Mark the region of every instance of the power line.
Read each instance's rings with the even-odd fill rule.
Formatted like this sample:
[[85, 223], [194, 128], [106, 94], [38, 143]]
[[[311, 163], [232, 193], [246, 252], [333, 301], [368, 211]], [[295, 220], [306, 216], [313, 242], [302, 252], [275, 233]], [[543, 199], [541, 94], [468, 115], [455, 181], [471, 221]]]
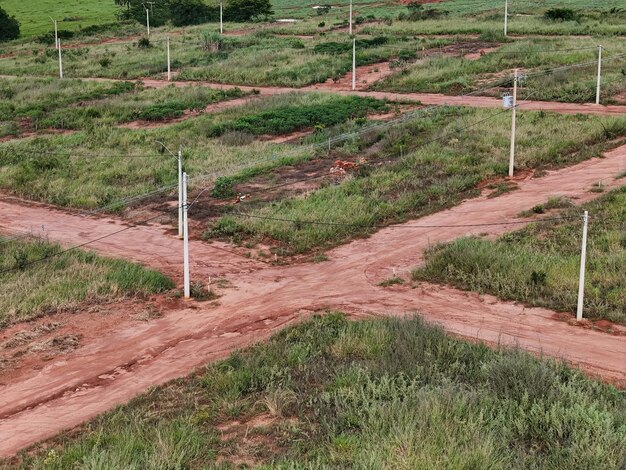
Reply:
[[439, 225], [418, 225], [396, 224], [387, 225], [375, 224], [353, 224], [347, 223], [329, 222], [317, 220], [307, 220], [289, 219], [277, 217], [263, 216], [240, 212], [227, 213], [228, 216], [245, 217], [264, 220], [275, 221], [297, 224], [346, 227], [363, 228], [387, 229], [385, 228], [415, 229], [456, 228], [474, 228], [495, 226], [528, 224], [539, 222], [549, 222], [565, 220], [574, 220], [579, 217], [559, 217], [534, 220], [519, 220], [478, 224]]

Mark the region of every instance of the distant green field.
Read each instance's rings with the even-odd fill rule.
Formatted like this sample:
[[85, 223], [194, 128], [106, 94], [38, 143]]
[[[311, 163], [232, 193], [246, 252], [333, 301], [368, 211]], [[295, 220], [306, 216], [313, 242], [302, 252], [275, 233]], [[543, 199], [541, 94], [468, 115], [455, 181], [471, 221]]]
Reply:
[[[23, 37], [39, 34], [54, 30], [50, 16], [57, 20], [59, 29], [70, 30], [76, 30], [82, 27], [114, 21], [116, 8], [113, 0], [74, 0], [70, 2], [54, 0], [0, 0], [0, 6], [19, 20], [21, 27], [21, 33]], [[76, 20], [64, 21], [72, 18]]]

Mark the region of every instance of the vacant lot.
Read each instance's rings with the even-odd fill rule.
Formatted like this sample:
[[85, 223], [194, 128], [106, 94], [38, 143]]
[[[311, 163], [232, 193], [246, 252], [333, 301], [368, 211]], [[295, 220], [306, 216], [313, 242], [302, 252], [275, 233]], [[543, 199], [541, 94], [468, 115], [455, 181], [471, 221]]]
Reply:
[[505, 43], [499, 48], [475, 60], [463, 58], [461, 50], [455, 58], [445, 54], [428, 57], [377, 84], [375, 89], [403, 92], [417, 91], [461, 94], [488, 84], [502, 84], [502, 88], [489, 90], [485, 93], [498, 95], [505, 90], [510, 90], [512, 74], [517, 67], [524, 78], [519, 94], [520, 99], [526, 99], [573, 102], [595, 102], [597, 78], [597, 45], [602, 43], [605, 48], [603, 58], [602, 102], [608, 102], [615, 95], [626, 90], [626, 50], [621, 40], [610, 38], [531, 38]]
[[[542, 206], [535, 207], [530, 213], [556, 212], [568, 220], [536, 224], [518, 232], [508, 234], [495, 241], [472, 238], [462, 239], [450, 244], [434, 248], [430, 252], [425, 266], [413, 272], [415, 279], [444, 282], [465, 289], [491, 293], [501, 298], [521, 301], [528, 305], [543, 306], [559, 311], [576, 312], [582, 230], [582, 208], [568, 207], [567, 201], [553, 200]], [[608, 194], [583, 207], [590, 212], [591, 222], [589, 234], [589, 257], [585, 304], [585, 316], [594, 319], [604, 318], [626, 325], [626, 279], [622, 268], [626, 260], [626, 236], [624, 232], [624, 222], [626, 215], [626, 187]]]
[[32, 79], [0, 79], [0, 109], [3, 115], [0, 125], [0, 137], [11, 135], [17, 136], [48, 129], [59, 130], [76, 130], [108, 125], [112, 126], [136, 120], [143, 120], [156, 122], [179, 118], [186, 114], [201, 113], [209, 104], [245, 96], [239, 89], [216, 90], [206, 87], [192, 87], [156, 89], [145, 89], [139, 84], [128, 82], [109, 83], [87, 82], [76, 80]]
[[[385, 102], [368, 98], [346, 97], [312, 93], [277, 96], [254, 101], [244, 106], [219, 113], [203, 115], [168, 127], [136, 131], [111, 127], [106, 121], [88, 126], [88, 130], [68, 136], [40, 137], [23, 141], [8, 142], [0, 146], [0, 186], [21, 196], [65, 206], [92, 208], [113, 203], [119, 199], [149, 192], [154, 189], [176, 184], [176, 162], [158, 141], [173, 149], [184, 146], [185, 169], [193, 176], [222, 174], [237, 169], [284, 165], [315, 155], [315, 151], [312, 147], [288, 146], [255, 140], [255, 134], [277, 135], [303, 129], [313, 130], [317, 125], [320, 133], [349, 121], [365, 124], [368, 113], [377, 113], [387, 109]], [[145, 92], [165, 98], [169, 95], [181, 101], [191, 94], [208, 94], [212, 92], [191, 88]], [[73, 114], [60, 114], [60, 119], [68, 120]]]
[[91, 468], [104, 463], [116, 468], [190, 468], [258, 466], [265, 468], [430, 468], [455, 469], [471, 467], [500, 469], [563, 468], [621, 469], [626, 457], [625, 398], [613, 388], [589, 380], [566, 366], [515, 351], [493, 351], [485, 347], [456, 340], [415, 318], [350, 322], [335, 312], [279, 333], [268, 343], [243, 351], [193, 376], [176, 381], [155, 390], [65, 436], [60, 437], [15, 459], [11, 468], [71, 468], [77, 465]]
[[173, 288], [172, 282], [161, 274], [128, 262], [103, 258], [92, 253], [78, 250], [64, 252], [61, 246], [49, 242], [44, 238], [23, 238], [5, 237], [0, 239], [0, 278], [3, 294], [0, 298], [0, 326], [32, 319], [45, 314], [69, 310], [84, 302], [96, 303], [123, 297], [129, 295], [142, 295], [164, 291]]
[[[376, 226], [407, 220], [449, 207], [477, 193], [477, 183], [495, 179], [494, 194], [515, 189], [502, 180], [507, 173], [510, 124], [510, 116], [502, 111], [484, 110], [461, 110], [452, 108], [438, 111], [432, 115], [421, 116], [410, 123], [384, 132], [373, 132], [359, 141], [348, 142], [335, 154], [342, 157], [363, 158], [362, 164], [338, 184], [325, 185], [315, 192], [255, 208], [253, 202], [224, 217], [207, 232], [208, 237], [229, 237], [236, 242], [246, 238], [279, 242], [289, 251], [298, 253], [339, 244], [353, 237], [366, 235], [376, 230]], [[522, 113], [518, 130], [517, 169], [521, 171], [567, 166], [599, 154], [609, 141], [624, 133], [626, 122], [622, 119], [597, 119], [579, 116], [559, 116], [548, 113]]]

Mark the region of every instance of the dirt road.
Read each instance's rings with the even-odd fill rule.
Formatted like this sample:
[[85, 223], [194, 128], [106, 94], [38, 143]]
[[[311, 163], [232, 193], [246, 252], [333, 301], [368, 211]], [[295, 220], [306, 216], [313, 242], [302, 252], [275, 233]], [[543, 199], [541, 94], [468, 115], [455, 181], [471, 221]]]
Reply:
[[[263, 339], [282, 326], [300, 320], [318, 309], [339, 309], [355, 315], [401, 315], [419, 310], [426, 320], [437, 323], [454, 334], [491, 343], [513, 345], [567, 360], [591, 372], [626, 387], [626, 337], [584, 329], [555, 319], [553, 311], [533, 309], [444, 287], [425, 284], [417, 288], [381, 288], [377, 283], [395, 274], [404, 275], [422, 260], [422, 252], [432, 243], [448, 241], [467, 234], [499, 234], [517, 227], [502, 223], [516, 220], [519, 212], [546, 201], [552, 195], [563, 195], [583, 202], [597, 196], [588, 190], [600, 180], [608, 190], [621, 184], [614, 177], [626, 168], [626, 146], [607, 153], [606, 158], [591, 160], [545, 176], [520, 182], [518, 190], [494, 199], [484, 197], [468, 200], [456, 207], [400, 226], [384, 229], [370, 237], [329, 251], [329, 262], [273, 268], [223, 251], [221, 246], [192, 242], [193, 278], [200, 281], [214, 275], [226, 275], [234, 287], [224, 290], [218, 306], [194, 304], [148, 323], [128, 323], [37, 371], [25, 371], [19, 378], [0, 386], [0, 456], [7, 456], [32, 443], [59, 433], [126, 401], [147, 388], [184, 375], [208, 361], [222, 357], [232, 350]], [[80, 217], [41, 207], [0, 200], [1, 226], [15, 231], [43, 225], [51, 238], [68, 245], [92, 239], [120, 228], [124, 224], [113, 219]], [[181, 242], [168, 233], [168, 227], [156, 224], [133, 228], [94, 244], [92, 248], [104, 254], [123, 257], [170, 272], [180, 272]]]
[[[173, 81], [150, 79], [141, 79], [142, 84], [148, 88], [162, 88], [173, 85], [177, 87], [202, 86], [225, 90], [238, 88], [246, 92], [258, 91], [261, 96], [268, 96], [313, 91], [337, 94], [345, 96], [352, 95], [397, 101], [411, 101], [421, 103], [425, 105], [441, 105], [489, 108], [502, 108], [502, 101], [497, 98], [481, 96], [454, 96], [431, 93], [401, 93], [377, 91], [351, 90], [351, 81], [344, 77], [337, 83], [328, 82], [300, 88], [280, 87], [250, 86], [216, 83], [205, 81], [189, 81], [179, 80]], [[603, 105], [538, 101], [523, 100], [519, 102], [521, 109], [537, 111], [541, 110], [565, 114], [612, 115], [621, 115], [626, 114], [626, 105]], [[389, 72], [386, 66], [379, 64], [375, 67], [371, 66], [358, 67], [357, 78], [358, 87], [368, 86], [382, 76]], [[122, 80], [103, 78], [81, 78], [85, 80], [103, 82], [117, 82]], [[0, 78], [17, 78], [9, 75], [0, 75]], [[373, 72], [377, 67], [379, 72]]]

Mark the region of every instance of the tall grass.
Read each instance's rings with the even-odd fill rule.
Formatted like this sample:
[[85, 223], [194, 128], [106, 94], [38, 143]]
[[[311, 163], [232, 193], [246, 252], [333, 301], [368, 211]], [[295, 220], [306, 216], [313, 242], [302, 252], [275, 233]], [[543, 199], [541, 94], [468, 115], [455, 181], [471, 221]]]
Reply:
[[218, 90], [205, 87], [169, 87], [162, 89], [145, 89], [139, 84], [129, 82], [111, 83], [101, 83], [76, 80], [30, 79], [0, 79], [0, 109], [6, 132], [0, 131], [0, 137], [9, 134], [19, 134], [23, 126], [28, 131], [47, 128], [64, 129], [87, 129], [95, 126], [114, 125], [140, 119], [144, 119], [158, 121], [181, 116], [186, 111], [201, 111], [210, 104], [246, 95], [240, 89]]
[[[5, 326], [12, 323], [29, 320], [47, 314], [70, 310], [85, 302], [101, 302], [130, 295], [142, 295], [164, 291], [173, 287], [172, 281], [159, 273], [126, 261], [103, 258], [91, 252], [76, 250], [62, 254], [62, 247], [39, 238], [7, 241], [0, 239], [0, 284], [2, 291], [0, 298], [0, 326]], [[44, 258], [48, 260], [41, 262], [37, 261]]]
[[[472, 238], [464, 238], [451, 243], [433, 248], [427, 255], [425, 266], [414, 271], [414, 278], [451, 284], [464, 289], [491, 293], [503, 299], [517, 300], [532, 306], [541, 306], [572, 313], [576, 312], [579, 274], [581, 231], [580, 215], [583, 209], [575, 207], [566, 210], [562, 213], [573, 220], [536, 224], [517, 232], [505, 235], [495, 241]], [[590, 211], [591, 219], [585, 299], [585, 317], [596, 319], [607, 319], [626, 325], [626, 278], [623, 268], [626, 258], [626, 236], [623, 225], [626, 214], [626, 187], [606, 195], [584, 207]]]
[[[430, 468], [453, 469], [481, 468], [504, 469], [584, 468], [621, 469], [626, 462], [626, 401], [616, 389], [591, 380], [564, 365], [516, 351], [495, 351], [448, 337], [440, 329], [425, 324], [418, 317], [350, 322], [335, 312], [282, 331], [266, 343], [241, 351], [197, 374], [156, 389], [64, 436], [20, 454], [11, 468], [226, 468], [235, 468], [240, 461], [257, 468], [394, 468], [401, 469]], [[266, 415], [265, 426], [255, 426], [251, 417]]]
[[[595, 102], [597, 67], [597, 44], [602, 43], [612, 53], [604, 55], [602, 99], [606, 103], [616, 94], [626, 90], [625, 58], [611, 58], [626, 53], [621, 40], [609, 38], [542, 38], [533, 38], [507, 43], [495, 52], [487, 54], [477, 60], [468, 60], [461, 57], [446, 57], [436, 56], [420, 61], [415, 65], [376, 84], [375, 89], [403, 92], [419, 91], [461, 94], [488, 84], [505, 83], [504, 87], [510, 88], [511, 84], [506, 82], [512, 75], [514, 69], [518, 68], [524, 74], [528, 74], [529, 78], [523, 82], [519, 93], [520, 99], [528, 99], [573, 102]], [[551, 69], [588, 62], [588, 66], [550, 71]], [[485, 93], [498, 96], [502, 90], [498, 88]]]
[[[210, 224], [207, 237], [228, 237], [236, 241], [244, 236], [258, 239], [267, 237], [280, 242], [287, 252], [300, 253], [318, 247], [330, 247], [373, 232], [371, 225], [399, 222], [449, 207], [472, 195], [479, 181], [507, 175], [506, 151], [509, 141], [510, 115], [492, 110], [464, 110], [446, 109], [429, 118], [422, 118], [405, 126], [369, 136], [370, 142], [350, 142], [343, 150], [354, 155], [363, 155], [359, 145], [367, 146], [376, 141], [375, 152], [369, 155], [370, 160], [389, 162], [384, 166], [367, 165], [338, 185], [327, 185], [306, 195], [256, 207], [252, 204], [241, 210], [253, 217], [226, 215], [216, 224]], [[626, 120], [619, 118], [606, 121], [580, 116], [564, 116], [539, 112], [522, 114], [518, 131], [517, 168], [553, 168], [572, 164], [600, 153], [607, 143], [626, 130]], [[401, 145], [404, 149], [404, 158], [399, 158]], [[606, 132], [604, 126], [617, 132]], [[306, 221], [323, 222], [311, 224]]]

